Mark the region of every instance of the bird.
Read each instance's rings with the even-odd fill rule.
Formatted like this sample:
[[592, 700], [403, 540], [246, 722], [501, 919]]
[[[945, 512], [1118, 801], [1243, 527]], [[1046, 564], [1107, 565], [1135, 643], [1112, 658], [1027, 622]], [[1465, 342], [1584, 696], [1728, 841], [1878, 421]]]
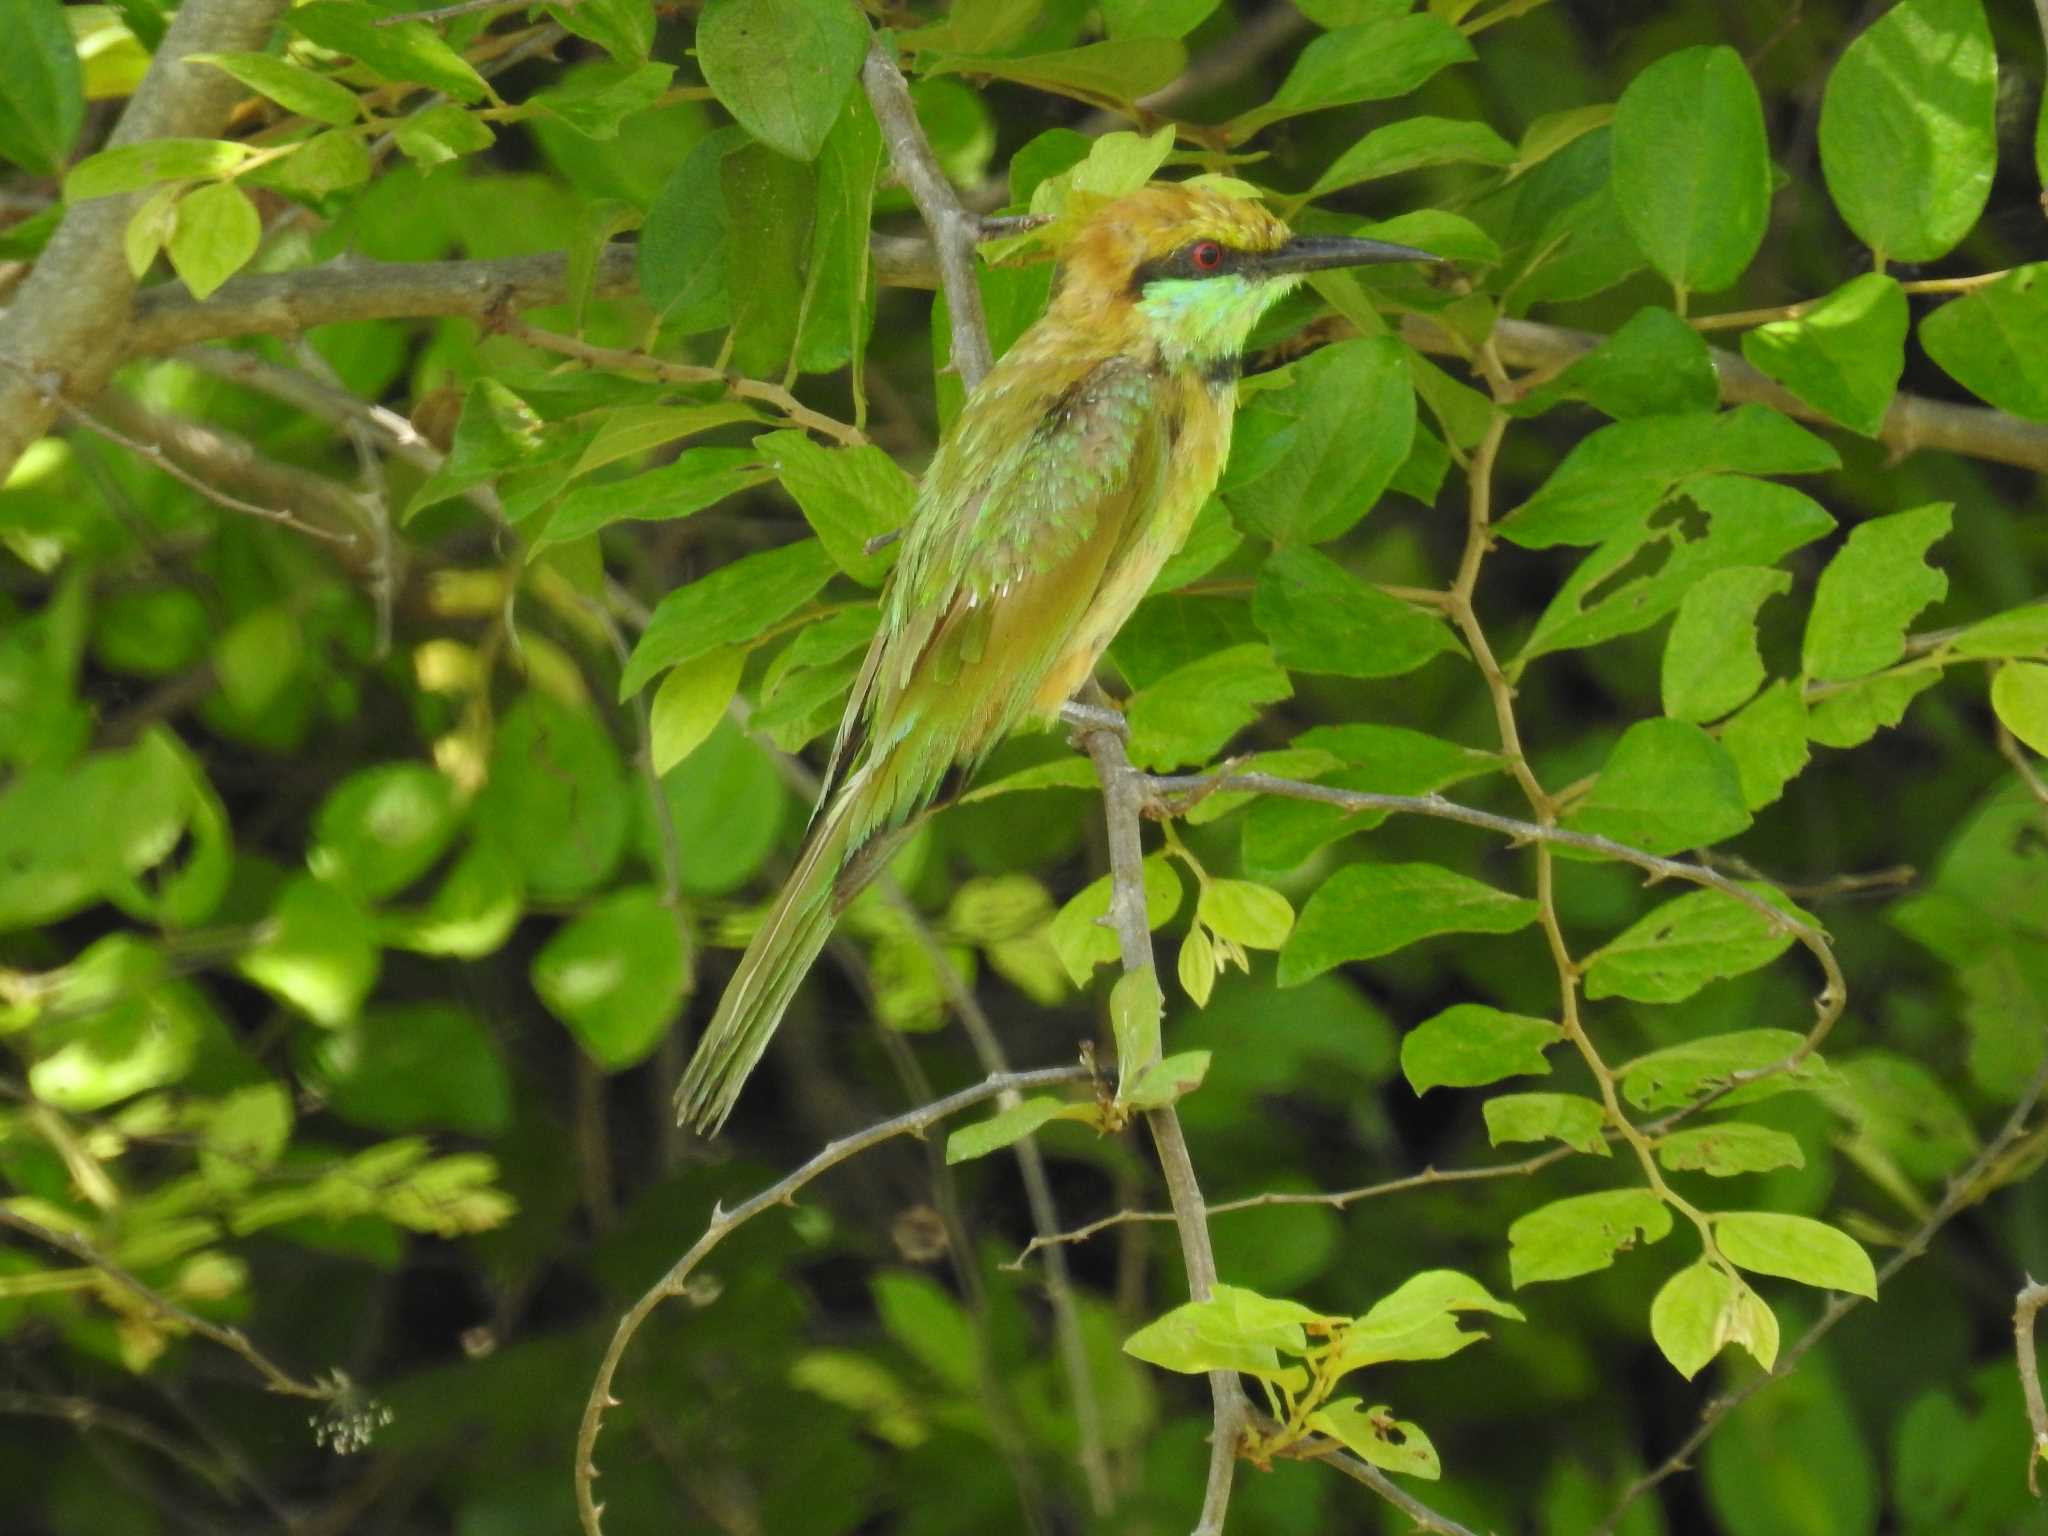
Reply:
[[793, 868], [744, 952], [677, 1088], [678, 1121], [710, 1136], [719, 1132], [839, 914], [915, 828], [932, 803], [964, 783], [999, 740], [1025, 725], [1052, 725], [1187, 534], [1228, 458], [1242, 356], [1255, 325], [1273, 304], [1317, 269], [1440, 259], [1413, 248], [1364, 238], [1298, 235], [1255, 199], [1212, 184], [1155, 182], [1080, 215], [1062, 245], [1049, 306], [970, 393], [925, 473], [883, 599], [880, 623], [847, 701], [813, 816]]

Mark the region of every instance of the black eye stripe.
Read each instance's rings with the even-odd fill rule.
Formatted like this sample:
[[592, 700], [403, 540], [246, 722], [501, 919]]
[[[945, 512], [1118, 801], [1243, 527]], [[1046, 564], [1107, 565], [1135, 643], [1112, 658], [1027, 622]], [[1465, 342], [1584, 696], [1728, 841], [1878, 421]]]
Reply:
[[[1204, 279], [1222, 276], [1245, 269], [1250, 264], [1250, 254], [1217, 240], [1207, 238], [1191, 242], [1168, 255], [1140, 265], [1133, 274], [1132, 287], [1134, 293], [1140, 293], [1149, 282], [1164, 279]], [[1216, 248], [1221, 258], [1212, 266], [1198, 265], [1194, 253], [1205, 248]]]

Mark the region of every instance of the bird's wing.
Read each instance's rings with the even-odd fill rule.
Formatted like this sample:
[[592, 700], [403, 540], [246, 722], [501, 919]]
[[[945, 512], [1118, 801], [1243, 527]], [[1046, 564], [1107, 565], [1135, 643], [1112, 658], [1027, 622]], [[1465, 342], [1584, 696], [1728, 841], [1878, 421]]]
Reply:
[[[1017, 709], [1053, 657], [1093, 595], [1107, 559], [1129, 531], [1134, 501], [1155, 490], [1162, 444], [1159, 376], [1139, 365], [1118, 359], [1057, 375], [1033, 389], [999, 369], [971, 401], [928, 471], [885, 602], [883, 620], [849, 700], [827, 778], [828, 786], [853, 764], [879, 724], [887, 736], [903, 702], [929, 690], [970, 685], [987, 720], [959, 719], [968, 753], [983, 749], [1014, 722]], [[968, 683], [962, 671], [980, 672], [993, 644], [1015, 663]], [[1028, 615], [1025, 635], [1006, 634]], [[958, 705], [936, 713], [956, 717]]]

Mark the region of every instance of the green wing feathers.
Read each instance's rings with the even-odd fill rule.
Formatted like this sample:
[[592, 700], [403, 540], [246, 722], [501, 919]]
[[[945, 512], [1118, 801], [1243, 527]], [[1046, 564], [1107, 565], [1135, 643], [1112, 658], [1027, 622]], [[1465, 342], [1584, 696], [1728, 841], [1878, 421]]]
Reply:
[[950, 773], [971, 769], [1033, 710], [1034, 700], [1085, 627], [1132, 528], [1154, 510], [1163, 459], [1156, 376], [1112, 363], [1036, 390], [1021, 387], [1012, 352], [969, 403], [926, 478], [877, 633], [842, 720], [818, 810], [795, 868], [742, 959], [678, 1088], [679, 1119], [712, 1133], [722, 1124], [845, 904], [885, 864], [888, 844], [920, 817]]

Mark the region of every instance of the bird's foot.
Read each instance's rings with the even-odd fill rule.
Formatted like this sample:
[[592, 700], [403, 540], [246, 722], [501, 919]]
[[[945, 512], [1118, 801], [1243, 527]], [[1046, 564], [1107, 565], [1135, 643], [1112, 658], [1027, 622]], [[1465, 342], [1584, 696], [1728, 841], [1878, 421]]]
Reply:
[[1061, 710], [1060, 718], [1068, 727], [1077, 745], [1092, 735], [1106, 733], [1128, 742], [1128, 726], [1122, 711], [1107, 703], [1084, 703], [1070, 700]]

